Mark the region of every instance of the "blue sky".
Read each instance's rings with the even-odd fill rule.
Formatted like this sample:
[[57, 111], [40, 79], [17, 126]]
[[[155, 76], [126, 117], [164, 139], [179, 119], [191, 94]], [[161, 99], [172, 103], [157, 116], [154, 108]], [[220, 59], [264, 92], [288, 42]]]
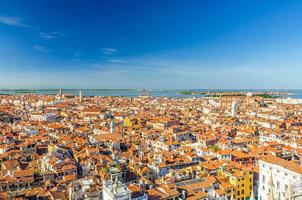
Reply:
[[302, 89], [302, 0], [252, 0], [248, 1], [224, 0], [116, 0], [109, 1], [95, 0], [48, 0], [43, 1], [27, 0], [2, 0], [0, 4], [0, 88], [211, 88], [269, 88]]

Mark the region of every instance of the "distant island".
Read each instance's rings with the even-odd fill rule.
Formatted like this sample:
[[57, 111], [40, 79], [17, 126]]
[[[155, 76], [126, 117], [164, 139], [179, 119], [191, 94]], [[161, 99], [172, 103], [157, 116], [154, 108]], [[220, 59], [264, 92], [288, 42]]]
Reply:
[[228, 91], [216, 92], [211, 91], [206, 92], [204, 91], [200, 92], [196, 91], [180, 91], [179, 94], [188, 95], [204, 95], [204, 97], [219, 97], [238, 96], [250, 96], [266, 98], [277, 98], [282, 96], [286, 96], [289, 94], [286, 92], [247, 92], [232, 92]]

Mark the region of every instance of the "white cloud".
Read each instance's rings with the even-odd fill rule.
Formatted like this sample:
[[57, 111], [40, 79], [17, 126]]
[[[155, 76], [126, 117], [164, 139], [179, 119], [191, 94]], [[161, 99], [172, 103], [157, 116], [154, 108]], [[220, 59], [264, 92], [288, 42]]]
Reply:
[[127, 60], [119, 59], [110, 59], [106, 61], [110, 62], [108, 63], [125, 63], [126, 61]]
[[[275, 88], [298, 88], [302, 85], [302, 81], [299, 76], [302, 74], [302, 69], [299, 64], [283, 62], [273, 62], [269, 59], [262, 58], [255, 61], [254, 60], [242, 62], [228, 62], [228, 60], [204, 60], [198, 56], [186, 57], [182, 57], [178, 54], [159, 54], [130, 57], [120, 57], [108, 58], [105, 60], [95, 60], [96, 65], [89, 61], [81, 63], [77, 61], [70, 62], [46, 63], [45, 65], [43, 60], [40, 64], [33, 64], [37, 66], [44, 66], [45, 70], [37, 67], [39, 74], [39, 79], [30, 71], [24, 69], [24, 71], [16, 70], [7, 74], [14, 74], [15, 79], [12, 82], [12, 77], [4, 74], [7, 67], [1, 69], [1, 66], [8, 66], [0, 59], [0, 83], [8, 87], [12, 84], [23, 86], [22, 80], [28, 80], [29, 87], [64, 87], [77, 88], [75, 87], [112, 88], [207, 88], [212, 89], [216, 88], [225, 89], [229, 88], [240, 89], [256, 88], [260, 89]], [[50, 51], [38, 45], [34, 48], [39, 51]], [[17, 70], [20, 64], [25, 67], [27, 65], [21, 61], [15, 65]], [[291, 66], [290, 70], [283, 66]], [[34, 66], [30, 62], [27, 66]], [[16, 73], [20, 76], [15, 75]]]
[[114, 48], [103, 48], [102, 51], [103, 53], [109, 55], [107, 54], [112, 54], [116, 52], [118, 50]]
[[297, 68], [290, 72], [285, 67], [284, 63], [279, 63], [278, 65], [274, 65], [263, 58], [259, 61], [237, 62], [229, 62], [225, 60], [205, 60], [201, 59], [197, 56], [188, 57], [160, 55], [147, 55], [139, 57], [135, 57], [123, 58], [121, 63], [116, 59], [110, 59], [98, 64], [94, 64], [92, 69], [87, 72], [92, 76], [91, 80], [99, 78], [106, 80], [110, 79], [112, 85], [120, 85], [131, 88], [219, 88], [223, 89], [230, 88], [238, 89], [243, 88], [256, 88], [260, 89], [271, 88], [295, 88], [302, 84], [297, 75], [301, 70]]
[[40, 32], [40, 34], [41, 38], [48, 39], [46, 40], [59, 38], [61, 37], [65, 37], [65, 35], [59, 32]]
[[32, 28], [32, 27], [23, 23], [23, 19], [19, 17], [5, 16], [0, 16], [0, 23], [5, 24], [11, 26], [24, 27], [28, 28]]
[[37, 51], [45, 53], [50, 53], [51, 51], [42, 46], [39, 45], [36, 45], [32, 47]]

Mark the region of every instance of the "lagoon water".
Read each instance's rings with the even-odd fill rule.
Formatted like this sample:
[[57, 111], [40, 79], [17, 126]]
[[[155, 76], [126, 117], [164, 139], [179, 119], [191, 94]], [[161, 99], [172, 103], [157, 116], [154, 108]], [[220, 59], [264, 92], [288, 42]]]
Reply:
[[[234, 91], [241, 92], [272, 92], [277, 91], [282, 92], [286, 92], [288, 93], [287, 97], [298, 98], [302, 98], [302, 90], [253, 90], [223, 89], [153, 89], [149, 90], [131, 89], [82, 89], [83, 96], [119, 96], [132, 97], [139, 96], [140, 93], [144, 91], [150, 91], [152, 96], [161, 97], [176, 97], [180, 98], [197, 97], [201, 97], [205, 95], [201, 94], [195, 95], [181, 94], [181, 91], [210, 92]], [[59, 89], [18, 89], [14, 90], [8, 89], [0, 89], [0, 94], [16, 95], [29, 94], [45, 94], [54, 95], [59, 93]], [[62, 89], [62, 93], [64, 94], [79, 95], [79, 89]]]

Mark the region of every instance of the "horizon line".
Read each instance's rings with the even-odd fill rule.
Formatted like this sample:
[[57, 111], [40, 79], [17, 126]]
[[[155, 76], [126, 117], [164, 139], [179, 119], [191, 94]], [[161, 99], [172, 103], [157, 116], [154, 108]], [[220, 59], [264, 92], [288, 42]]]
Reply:
[[12, 90], [10, 91], [17, 90], [302, 90], [302, 89], [296, 89], [292, 88], [288, 89], [280, 88], [0, 88], [0, 90], [8, 90], [6, 91]]

